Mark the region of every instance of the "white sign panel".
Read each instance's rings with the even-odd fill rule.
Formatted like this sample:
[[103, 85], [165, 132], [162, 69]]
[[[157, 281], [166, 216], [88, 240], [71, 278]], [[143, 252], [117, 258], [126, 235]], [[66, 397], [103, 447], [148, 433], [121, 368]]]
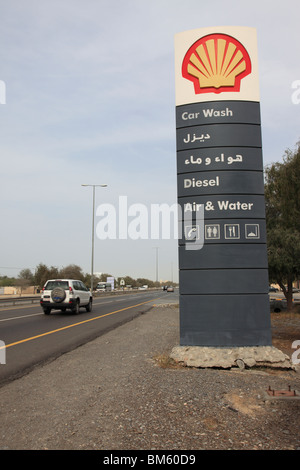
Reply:
[[114, 290], [114, 277], [107, 277], [107, 283], [110, 283], [111, 285], [112, 290]]
[[192, 103], [220, 100], [259, 101], [259, 88], [256, 29], [245, 27], [219, 27], [203, 28], [175, 34], [175, 74], [176, 96], [176, 106]]

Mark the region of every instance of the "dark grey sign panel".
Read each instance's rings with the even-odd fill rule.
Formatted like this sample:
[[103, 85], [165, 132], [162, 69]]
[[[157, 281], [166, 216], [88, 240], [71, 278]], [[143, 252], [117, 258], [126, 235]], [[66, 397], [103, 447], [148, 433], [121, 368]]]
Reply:
[[185, 295], [189, 294], [208, 295], [213, 294], [217, 295], [222, 294], [264, 294], [268, 293], [268, 273], [267, 269], [220, 269], [216, 270], [210, 269], [204, 270], [181, 270], [179, 280], [181, 288], [181, 294]]
[[205, 196], [182, 197], [178, 199], [179, 211], [178, 220], [183, 220], [189, 216], [196, 218], [199, 211], [204, 208], [204, 219], [239, 218], [247, 218], [260, 219], [265, 218], [265, 200], [263, 195], [231, 195], [221, 194], [217, 196], [213, 195]]
[[242, 295], [230, 294], [228, 295], [181, 295], [180, 300], [180, 345], [191, 345], [224, 347], [241, 346], [261, 346], [272, 345], [270, 319], [270, 315], [264, 314], [270, 311], [269, 298], [268, 294], [256, 294]]
[[189, 219], [179, 222], [182, 224], [179, 228], [179, 245], [185, 245], [196, 240], [201, 238], [205, 244], [221, 244], [239, 243], [243, 244], [248, 243], [266, 243], [266, 226], [265, 219], [215, 219], [205, 220]]
[[185, 246], [179, 246], [179, 264], [181, 269], [236, 269], [267, 268], [268, 266], [266, 244], [221, 244], [217, 245], [209, 244], [204, 244], [204, 246], [198, 250], [186, 250]]
[[177, 128], [198, 125], [220, 123], [239, 123], [260, 124], [260, 104], [256, 102], [232, 101], [211, 101], [213, 102], [197, 103], [180, 106], [176, 107], [176, 124]]
[[176, 135], [177, 137], [177, 151], [200, 148], [211, 147], [222, 147], [226, 146], [231, 147], [257, 147], [261, 148], [262, 143], [261, 138], [261, 126], [257, 125], [239, 124], [209, 124], [211, 125], [197, 126], [177, 129]]
[[[179, 254], [180, 306], [180, 344], [191, 346], [211, 346], [222, 347], [271, 345], [270, 311], [268, 289], [268, 262], [267, 255], [261, 124], [257, 72], [249, 57], [256, 54], [254, 36], [249, 29], [242, 36], [249, 46], [243, 53], [247, 75], [237, 77], [244, 82], [228, 83], [227, 75], [215, 82], [202, 73], [205, 68], [201, 53], [203, 47], [212, 61], [216, 65], [222, 54], [219, 30], [209, 39], [205, 36], [206, 31], [200, 30], [198, 41], [195, 31], [186, 33], [186, 40], [190, 47], [183, 56], [184, 41], [182, 35], [176, 37], [177, 52], [176, 59], [176, 123]], [[194, 87], [189, 88], [186, 80], [193, 81]], [[234, 42], [233, 37], [228, 36], [229, 43]], [[250, 45], [252, 51], [248, 58]], [[215, 74], [213, 66], [210, 71]]]
[[178, 197], [212, 194], [257, 194], [264, 195], [263, 173], [254, 171], [220, 171], [218, 172], [197, 172], [178, 175], [177, 181], [178, 183]]
[[246, 170], [263, 171], [262, 154], [262, 150], [258, 148], [230, 147], [226, 147], [224, 148], [212, 148], [198, 149], [182, 151], [177, 153], [177, 170], [178, 174], [192, 172], [218, 170]]

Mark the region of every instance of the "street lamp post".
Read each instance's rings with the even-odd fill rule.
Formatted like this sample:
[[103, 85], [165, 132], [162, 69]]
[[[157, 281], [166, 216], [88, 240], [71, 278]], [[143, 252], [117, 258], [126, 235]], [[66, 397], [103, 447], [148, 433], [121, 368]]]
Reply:
[[93, 291], [93, 284], [94, 264], [94, 222], [95, 202], [95, 188], [98, 187], [107, 187], [107, 184], [94, 185], [88, 184], [83, 184], [80, 186], [84, 186], [86, 187], [88, 186], [93, 188], [93, 200], [92, 219], [92, 246], [91, 265], [91, 294]]
[[158, 253], [159, 247], [154, 247], [156, 250], [156, 282], [158, 282]]

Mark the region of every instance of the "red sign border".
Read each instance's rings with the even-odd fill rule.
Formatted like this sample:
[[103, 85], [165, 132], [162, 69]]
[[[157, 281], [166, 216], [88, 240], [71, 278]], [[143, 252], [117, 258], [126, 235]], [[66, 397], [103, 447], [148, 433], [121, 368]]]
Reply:
[[[214, 93], [219, 94], [225, 92], [239, 92], [240, 88], [241, 80], [246, 76], [250, 74], [252, 70], [251, 60], [249, 55], [245, 47], [236, 39], [232, 36], [226, 34], [218, 33], [214, 33], [203, 36], [199, 39], [190, 47], [186, 53], [182, 63], [182, 77], [194, 83], [195, 94]], [[187, 72], [187, 68], [191, 55], [195, 52], [197, 47], [208, 39], [208, 38], [212, 38], [216, 41], [219, 39], [228, 39], [236, 45], [237, 49], [241, 51], [244, 59], [246, 63], [246, 69], [238, 75], [236, 76], [235, 85], [230, 87], [226, 86], [222, 86], [218, 88], [212, 87], [200, 87], [199, 79], [191, 75]], [[214, 46], [217, 47], [216, 42]]]

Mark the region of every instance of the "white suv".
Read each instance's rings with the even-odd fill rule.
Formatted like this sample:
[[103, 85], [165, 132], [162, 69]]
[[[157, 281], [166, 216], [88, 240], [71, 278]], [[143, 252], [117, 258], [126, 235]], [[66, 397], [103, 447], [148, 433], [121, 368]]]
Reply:
[[79, 313], [79, 307], [85, 307], [87, 312], [91, 312], [92, 308], [92, 302], [93, 300], [92, 295], [86, 286], [80, 280], [64, 279], [59, 280], [55, 279], [46, 282], [42, 291], [40, 303], [45, 314], [50, 314], [52, 309], [58, 309], [62, 311], [66, 311], [66, 309], [71, 309], [73, 313]]

